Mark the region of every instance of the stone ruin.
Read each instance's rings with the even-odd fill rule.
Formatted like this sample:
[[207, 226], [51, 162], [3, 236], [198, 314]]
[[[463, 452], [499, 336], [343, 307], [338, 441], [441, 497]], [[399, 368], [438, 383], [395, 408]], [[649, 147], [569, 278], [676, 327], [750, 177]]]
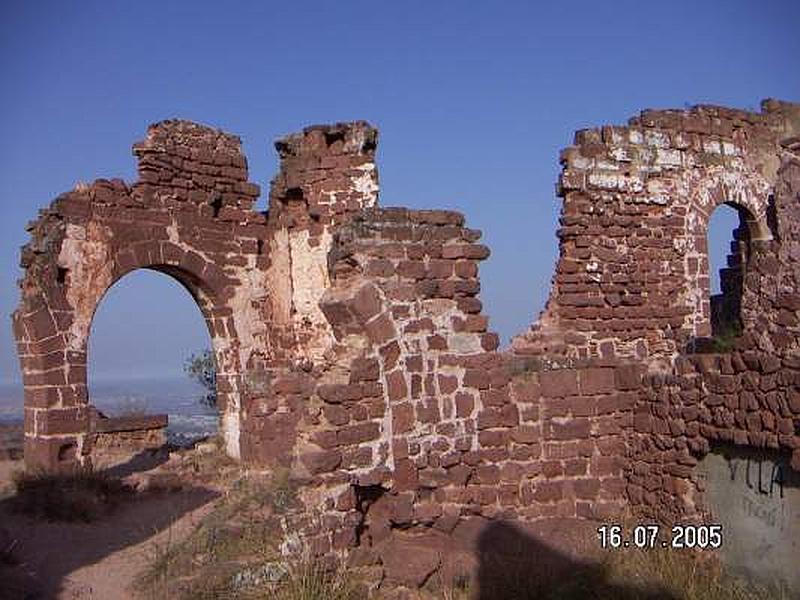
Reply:
[[[661, 522], [713, 522], [717, 517], [701, 462], [718, 448], [768, 452], [788, 471], [800, 469], [800, 105], [767, 99], [758, 113], [704, 105], [685, 110], [647, 110], [623, 125], [582, 130], [561, 154], [559, 255], [548, 303], [537, 321], [502, 353], [482, 311], [478, 266], [490, 253], [458, 212], [378, 207], [377, 131], [364, 121], [310, 127], [276, 142], [281, 168], [271, 184], [267, 212], [252, 209], [261, 190], [251, 182], [237, 136], [177, 119], [154, 124], [132, 150], [138, 160], [138, 181], [98, 180], [61, 195], [28, 226], [32, 239], [22, 250], [21, 303], [12, 318], [25, 385], [25, 459], [28, 466], [58, 472], [91, 465], [101, 438], [127, 429], [107, 423], [91, 405], [87, 390], [87, 341], [94, 310], [112, 284], [135, 269], [152, 269], [173, 277], [192, 294], [206, 320], [216, 360], [221, 429], [228, 454], [253, 467], [290, 469], [306, 512], [291, 517], [286, 527], [315, 555], [351, 554], [398, 585], [417, 587], [448, 566], [451, 545], [495, 523], [512, 521], [531, 530], [554, 519], [615, 522], [627, 514]], [[710, 214], [724, 202], [741, 215], [719, 296], [710, 296], [707, 231]], [[732, 330], [738, 335], [726, 352], [718, 352], [718, 337]], [[144, 420], [131, 429], [162, 427]]]

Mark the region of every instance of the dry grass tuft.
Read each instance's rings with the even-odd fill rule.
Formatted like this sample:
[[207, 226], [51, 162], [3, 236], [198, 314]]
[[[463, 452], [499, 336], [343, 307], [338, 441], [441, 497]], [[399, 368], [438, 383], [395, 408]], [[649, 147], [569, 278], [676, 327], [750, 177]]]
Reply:
[[659, 549], [648, 550], [626, 550], [611, 552], [602, 566], [608, 581], [614, 584], [626, 584], [638, 588], [657, 587], [682, 600], [779, 600], [790, 597], [780, 590], [763, 588], [743, 581], [732, 576], [724, 570], [716, 560], [701, 560], [700, 555], [687, 550]]
[[733, 577], [722, 569], [716, 561], [704, 559], [690, 551], [679, 551], [664, 549], [641, 550], [640, 549], [611, 551], [602, 562], [578, 566], [565, 577], [543, 581], [528, 567], [528, 573], [517, 572], [512, 568], [501, 580], [452, 584], [443, 586], [437, 596], [443, 600], [467, 600], [484, 599], [503, 600], [507, 598], [522, 600], [761, 600], [789, 600], [790, 596], [786, 590], [762, 588]]
[[133, 491], [118, 479], [110, 477], [103, 473], [85, 470], [73, 474], [57, 475], [39, 473], [19, 472], [14, 474], [14, 485], [17, 493], [9, 499], [12, 509], [17, 512], [41, 519], [72, 522], [79, 521], [90, 522], [108, 514], [124, 499], [130, 496]]
[[140, 577], [136, 587], [144, 595], [152, 598], [174, 597], [190, 599], [264, 597], [258, 590], [275, 585], [277, 581], [285, 579], [288, 570], [283, 566], [277, 546], [281, 540], [281, 528], [279, 517], [295, 504], [295, 489], [287, 473], [280, 472], [269, 478], [254, 475], [241, 477], [232, 482], [223, 496], [189, 536], [180, 542], [167, 541], [154, 547], [150, 565]]
[[366, 597], [365, 589], [352, 578], [343, 567], [328, 569], [313, 561], [303, 560], [288, 564], [287, 576], [270, 597], [280, 600], [359, 600]]

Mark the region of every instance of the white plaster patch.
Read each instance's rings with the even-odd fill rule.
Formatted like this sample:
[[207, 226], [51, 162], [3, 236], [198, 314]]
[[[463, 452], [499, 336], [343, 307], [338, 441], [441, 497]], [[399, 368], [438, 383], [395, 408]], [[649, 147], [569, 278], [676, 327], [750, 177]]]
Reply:
[[655, 164], [670, 168], [677, 168], [681, 166], [682, 162], [682, 152], [674, 149], [665, 149], [659, 148], [656, 152]]
[[313, 339], [305, 349], [308, 356], [314, 360], [321, 360], [333, 341], [332, 331], [326, 317], [320, 308], [319, 303], [325, 291], [330, 285], [330, 279], [327, 267], [327, 257], [332, 245], [332, 236], [327, 229], [318, 238], [319, 243], [315, 246], [309, 245], [309, 232], [305, 230], [289, 232], [288, 240], [290, 257], [290, 275], [292, 283], [292, 296], [293, 318], [295, 325], [300, 331], [309, 330], [313, 331]]
[[645, 131], [645, 141], [647, 145], [655, 147], [664, 148], [669, 147], [669, 137], [666, 133], [656, 130], [649, 129]]
[[359, 175], [351, 178], [351, 182], [354, 190], [364, 195], [364, 199], [361, 205], [365, 208], [374, 207], [377, 201], [377, 194], [379, 187], [376, 180], [374, 163], [368, 163], [357, 169], [363, 172]]
[[705, 152], [713, 154], [722, 154], [722, 148], [720, 142], [715, 140], [707, 140], [703, 142], [703, 148]]
[[94, 312], [102, 297], [113, 282], [113, 263], [110, 258], [108, 242], [112, 236], [111, 231], [106, 227], [91, 222], [87, 227], [68, 224], [66, 230], [67, 235], [63, 241], [57, 260], [59, 267], [67, 270], [67, 277], [65, 295], [74, 312], [74, 319], [68, 334], [68, 349], [75, 351], [84, 351]]
[[221, 415], [220, 426], [225, 444], [225, 448], [227, 455], [237, 460], [241, 459], [240, 448], [240, 428], [241, 414], [238, 405], [235, 410], [228, 410]]

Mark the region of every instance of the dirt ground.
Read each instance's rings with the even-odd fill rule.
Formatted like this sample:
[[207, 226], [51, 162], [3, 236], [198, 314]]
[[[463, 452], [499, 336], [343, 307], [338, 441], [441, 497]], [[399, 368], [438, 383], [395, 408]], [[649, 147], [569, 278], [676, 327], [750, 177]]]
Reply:
[[130, 585], [152, 558], [157, 549], [179, 541], [193, 530], [197, 523], [213, 506], [220, 493], [215, 487], [195, 483], [172, 489], [133, 494], [109, 515], [91, 523], [67, 523], [36, 520], [13, 511], [9, 499], [13, 492], [13, 472], [22, 468], [22, 461], [0, 461], [0, 553], [11, 549], [12, 565], [0, 574], [0, 599], [87, 599], [110, 600], [135, 598]]

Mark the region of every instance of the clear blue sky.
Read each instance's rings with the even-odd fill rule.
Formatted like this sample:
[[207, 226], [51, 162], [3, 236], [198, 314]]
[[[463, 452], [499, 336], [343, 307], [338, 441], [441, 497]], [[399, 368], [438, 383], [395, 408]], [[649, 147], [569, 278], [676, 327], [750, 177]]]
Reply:
[[[456, 209], [465, 212], [470, 225], [481, 229], [494, 254], [482, 269], [483, 297], [493, 328], [507, 338], [527, 326], [544, 304], [557, 250], [554, 233], [560, 204], [553, 191], [558, 169], [557, 154], [577, 128], [624, 121], [643, 107], [679, 107], [704, 101], [754, 109], [765, 96], [800, 101], [800, 2], [794, 0], [631, 2], [205, 2], [4, 2], [0, 11], [0, 198], [0, 312], [9, 316], [17, 303], [18, 249], [26, 240], [25, 223], [61, 192], [98, 177], [135, 177], [130, 145], [143, 136], [148, 123], [178, 116], [220, 127], [242, 136], [254, 180], [265, 189], [278, 164], [271, 143], [276, 137], [313, 123], [365, 118], [380, 128], [381, 204]], [[103, 303], [94, 324], [90, 359], [96, 376], [176, 374], [185, 354], [208, 343], [199, 315], [186, 295], [162, 276], [136, 274], [120, 282]], [[19, 380], [8, 317], [0, 330], [0, 380]]]

